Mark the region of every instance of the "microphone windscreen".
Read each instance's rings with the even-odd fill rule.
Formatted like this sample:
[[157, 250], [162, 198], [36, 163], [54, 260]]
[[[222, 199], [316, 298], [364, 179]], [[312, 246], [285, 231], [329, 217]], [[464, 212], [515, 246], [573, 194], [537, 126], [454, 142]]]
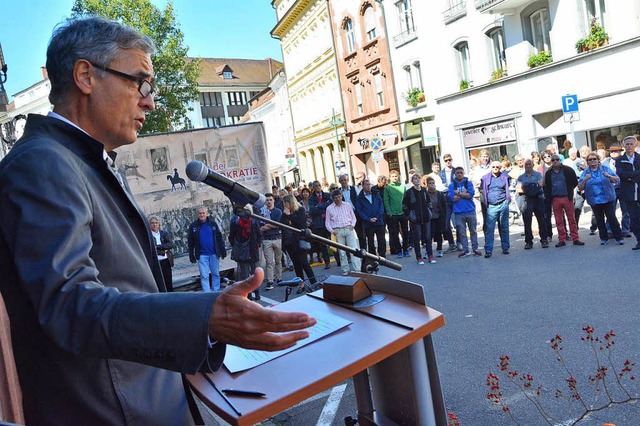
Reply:
[[204, 163], [200, 161], [195, 161], [195, 160], [188, 163], [186, 167], [186, 174], [188, 178], [192, 181], [196, 181], [201, 182], [205, 180], [208, 174], [208, 169]]

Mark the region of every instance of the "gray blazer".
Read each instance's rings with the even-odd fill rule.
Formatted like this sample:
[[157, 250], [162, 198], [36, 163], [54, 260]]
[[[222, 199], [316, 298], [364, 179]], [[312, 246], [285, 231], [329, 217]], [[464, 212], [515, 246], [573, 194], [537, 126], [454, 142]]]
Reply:
[[10, 315], [14, 353], [23, 394], [23, 406], [27, 424], [65, 425], [78, 424], [107, 425], [192, 425], [180, 374], [219, 368], [224, 354], [224, 344], [208, 347], [208, 319], [217, 294], [211, 293], [164, 293], [164, 286], [152, 238], [145, 217], [104, 161], [103, 145], [76, 128], [55, 118], [30, 115], [23, 137], [0, 163], [0, 288]]

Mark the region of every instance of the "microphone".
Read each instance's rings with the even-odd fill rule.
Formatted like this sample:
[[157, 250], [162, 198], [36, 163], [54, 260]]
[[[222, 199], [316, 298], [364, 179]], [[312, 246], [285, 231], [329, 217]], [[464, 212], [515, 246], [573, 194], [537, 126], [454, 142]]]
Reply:
[[235, 204], [245, 205], [250, 204], [255, 207], [260, 208], [264, 205], [266, 200], [264, 195], [246, 187], [239, 183], [232, 180], [221, 174], [207, 168], [203, 162], [199, 161], [190, 161], [186, 167], [186, 174], [190, 180], [204, 183], [212, 187], [220, 190]]

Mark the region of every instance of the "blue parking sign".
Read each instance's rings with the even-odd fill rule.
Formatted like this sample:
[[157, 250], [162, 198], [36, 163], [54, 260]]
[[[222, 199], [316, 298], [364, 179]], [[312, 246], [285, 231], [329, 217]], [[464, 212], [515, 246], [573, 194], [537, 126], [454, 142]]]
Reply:
[[569, 95], [565, 96], [562, 96], [562, 104], [563, 112], [565, 113], [578, 112], [579, 108], [577, 95]]

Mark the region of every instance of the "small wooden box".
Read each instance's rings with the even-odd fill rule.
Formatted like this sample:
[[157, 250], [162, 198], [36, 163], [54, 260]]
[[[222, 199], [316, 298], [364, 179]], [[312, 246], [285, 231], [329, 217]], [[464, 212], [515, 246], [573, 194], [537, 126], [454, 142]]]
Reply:
[[337, 302], [353, 304], [371, 295], [370, 291], [362, 279], [358, 277], [344, 276], [335, 276], [331, 275], [323, 282], [323, 298]]

